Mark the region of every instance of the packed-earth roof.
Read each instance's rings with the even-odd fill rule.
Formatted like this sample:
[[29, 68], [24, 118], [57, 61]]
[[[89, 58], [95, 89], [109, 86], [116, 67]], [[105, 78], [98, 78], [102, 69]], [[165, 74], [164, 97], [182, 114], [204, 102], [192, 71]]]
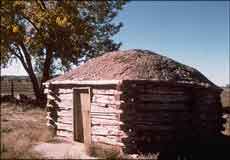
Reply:
[[81, 65], [77, 68], [70, 71], [62, 75], [52, 79], [48, 82], [69, 80], [75, 81], [90, 80], [146, 80], [165, 81], [187, 83], [193, 83], [200, 84], [203, 86], [216, 86], [210, 81], [201, 73], [197, 70], [189, 66], [185, 65], [165, 56], [146, 50], [133, 49], [131, 50], [121, 51], [117, 51], [109, 52], [97, 57], [92, 59]]

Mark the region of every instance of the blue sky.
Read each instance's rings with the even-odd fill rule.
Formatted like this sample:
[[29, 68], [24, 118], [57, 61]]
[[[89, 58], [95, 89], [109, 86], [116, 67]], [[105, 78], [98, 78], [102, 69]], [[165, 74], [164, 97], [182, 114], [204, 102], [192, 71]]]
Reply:
[[113, 38], [117, 41], [121, 41], [123, 44], [121, 49], [138, 48], [151, 50], [174, 59], [178, 61], [191, 66], [201, 71], [205, 76], [218, 85], [224, 85], [229, 83], [229, 2], [225, 1], [219, 2], [211, 2], [205, 1], [201, 2], [197, 1], [189, 1], [185, 2], [181, 1], [176, 1], [172, 2], [168, 1], [133, 1], [126, 5], [126, 6], [116, 19], [123, 22], [124, 26], [119, 33]]
[[[205, 1], [202, 2], [198, 1], [189, 1], [185, 2], [181, 1], [130, 1], [114, 20], [123, 22], [124, 26], [121, 30], [113, 39], [118, 42], [122, 42], [123, 44], [121, 48], [122, 50], [134, 48], [145, 49], [151, 50], [174, 59], [178, 61], [191, 66], [199, 70], [209, 79], [218, 85], [224, 85], [229, 83], [229, 1], [211, 1], [213, 2]], [[26, 75], [20, 64], [15, 64], [6, 69], [2, 69], [2, 74], [9, 74]]]

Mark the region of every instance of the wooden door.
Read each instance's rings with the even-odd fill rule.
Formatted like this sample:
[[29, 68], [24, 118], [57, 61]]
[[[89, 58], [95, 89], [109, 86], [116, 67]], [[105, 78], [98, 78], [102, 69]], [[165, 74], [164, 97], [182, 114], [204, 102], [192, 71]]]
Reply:
[[91, 100], [90, 92], [90, 88], [88, 87], [84, 87], [79, 88], [74, 88], [73, 93], [74, 104], [73, 111], [73, 130], [74, 128], [73, 136], [75, 141], [78, 141], [86, 144], [90, 144], [91, 142], [91, 128], [90, 109], [90, 98]]

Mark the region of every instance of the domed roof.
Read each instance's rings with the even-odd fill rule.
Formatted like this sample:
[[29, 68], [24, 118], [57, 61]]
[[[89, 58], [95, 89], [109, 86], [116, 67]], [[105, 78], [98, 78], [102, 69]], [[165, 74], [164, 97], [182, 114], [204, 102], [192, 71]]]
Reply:
[[51, 79], [50, 82], [56, 81], [71, 80], [75, 81], [90, 80], [143, 80], [166, 81], [170, 81], [184, 83], [199, 84], [203, 86], [209, 87], [211, 86], [216, 87], [213, 83], [209, 81], [206, 77], [197, 70], [193, 68], [178, 62], [165, 56], [160, 55], [151, 51], [145, 50], [131, 49], [133, 50], [119, 51], [115, 51], [106, 53], [101, 56], [92, 59], [88, 61], [84, 64], [73, 70], [55, 78]]

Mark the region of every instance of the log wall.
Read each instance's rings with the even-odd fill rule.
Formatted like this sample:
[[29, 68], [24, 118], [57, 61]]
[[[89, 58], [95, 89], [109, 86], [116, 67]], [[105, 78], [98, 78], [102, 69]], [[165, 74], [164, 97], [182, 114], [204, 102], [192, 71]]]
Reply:
[[193, 100], [191, 105], [192, 117], [192, 122], [194, 130], [194, 136], [202, 140], [203, 139], [211, 138], [210, 137], [210, 136], [214, 136], [220, 134], [222, 129], [224, 129], [222, 125], [224, 121], [223, 122], [222, 115], [223, 114], [222, 107], [220, 97], [220, 93], [218, 92], [212, 92], [208, 90], [202, 89], [198, 89], [193, 91]]
[[188, 140], [197, 140], [197, 138], [201, 139], [208, 136], [219, 134], [221, 129], [221, 108], [219, 91], [211, 90], [197, 86], [163, 83], [159, 83], [143, 81], [124, 81], [120, 88], [124, 92], [119, 98], [125, 102], [121, 107], [122, 112], [120, 117], [123, 124], [121, 128], [128, 136], [122, 139], [124, 146], [124, 152], [131, 153], [141, 152], [144, 153], [159, 150], [170, 144], [177, 144], [186, 142]]
[[[91, 85], [92, 97], [91, 98], [91, 109], [90, 113], [91, 123], [91, 137], [93, 143], [102, 143], [122, 147], [121, 138], [126, 136], [120, 129], [120, 126], [123, 122], [120, 121], [120, 113], [122, 113], [122, 110], [120, 110], [120, 105], [123, 103], [119, 99], [121, 92], [116, 90], [116, 85], [105, 85], [95, 86]], [[73, 140], [73, 87], [87, 87], [84, 85], [63, 85], [65, 84], [60, 85], [56, 84], [57, 85], [50, 85], [46, 88], [45, 92], [47, 95], [48, 101], [47, 108], [48, 112], [47, 113], [48, 125], [56, 129], [56, 134], [59, 136], [66, 137]]]
[[122, 84], [114, 85], [73, 85], [57, 84], [47, 86], [46, 91], [48, 99], [47, 112], [48, 125], [57, 130], [57, 135], [67, 137], [73, 139], [73, 92], [72, 88], [77, 87], [91, 87], [92, 94], [90, 115], [91, 121], [91, 139], [93, 143], [102, 143], [112, 145], [120, 148], [120, 151], [125, 153], [152, 152], [161, 149], [169, 144], [181, 143], [187, 140], [200, 139], [220, 133], [222, 120], [221, 116], [220, 92], [216, 90], [212, 90], [196, 86], [144, 81], [131, 81], [125, 80]]

